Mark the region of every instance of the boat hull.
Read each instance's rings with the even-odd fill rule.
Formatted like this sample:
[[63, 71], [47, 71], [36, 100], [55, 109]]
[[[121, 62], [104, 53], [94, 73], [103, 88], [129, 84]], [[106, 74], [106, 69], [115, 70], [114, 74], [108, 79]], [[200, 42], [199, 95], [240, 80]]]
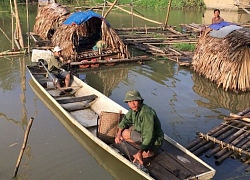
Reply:
[[[90, 126], [87, 128], [82, 125], [70, 112], [66, 111], [48, 91], [41, 85], [41, 80], [39, 83], [39, 76], [33, 75], [37, 73], [34, 67], [27, 66], [32, 78], [29, 83], [31, 87], [36, 94], [46, 105], [59, 120], [83, 146], [112, 176], [116, 179], [169, 179], [167, 174], [164, 173], [158, 176], [152, 164], [152, 170], [155, 174], [153, 177], [139, 169], [131, 162], [111, 147], [99, 139], [96, 135], [97, 126]], [[193, 172], [193, 174], [187, 176], [187, 173], [181, 173], [185, 178], [180, 179], [211, 179], [216, 171], [205, 163], [182, 146], [167, 136], [165, 135], [166, 152], [162, 154], [168, 153], [169, 157], [173, 158], [175, 162], [172, 164], [176, 164], [180, 167], [189, 165], [180, 161], [180, 158], [185, 159], [195, 167], [202, 166], [204, 169], [198, 168], [197, 172], [194, 172], [187, 167], [188, 171]], [[74, 77], [71, 87], [76, 87], [76, 91], [72, 91], [75, 97], [87, 96], [95, 94], [97, 97], [94, 102], [90, 105], [90, 109], [96, 113], [99, 116], [102, 111], [121, 113], [120, 112], [125, 114], [127, 110], [104, 95], [86, 84], [79, 79]], [[165, 172], [174, 177], [170, 168], [170, 172]], [[170, 159], [164, 155], [163, 158], [167, 158], [166, 161]], [[168, 149], [173, 151], [172, 152], [167, 152]], [[154, 163], [159, 163], [155, 161]]]

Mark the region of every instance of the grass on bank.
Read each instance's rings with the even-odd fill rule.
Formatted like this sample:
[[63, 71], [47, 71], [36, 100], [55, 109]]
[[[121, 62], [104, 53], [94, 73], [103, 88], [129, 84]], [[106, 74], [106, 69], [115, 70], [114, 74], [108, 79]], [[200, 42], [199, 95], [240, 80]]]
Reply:
[[182, 51], [192, 51], [193, 52], [195, 50], [196, 44], [188, 43], [181, 43], [177, 44], [173, 44], [172, 47], [175, 49]]

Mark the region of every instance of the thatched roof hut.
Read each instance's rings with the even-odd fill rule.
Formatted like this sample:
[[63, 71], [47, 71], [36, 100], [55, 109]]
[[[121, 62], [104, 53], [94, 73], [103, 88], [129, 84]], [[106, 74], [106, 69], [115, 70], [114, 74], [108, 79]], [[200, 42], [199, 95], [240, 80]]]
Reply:
[[82, 11], [78, 12], [72, 13], [64, 23], [57, 29], [52, 38], [52, 42], [53, 46], [59, 46], [63, 48], [62, 55], [65, 57], [71, 57], [83, 51], [92, 50], [94, 46], [98, 46], [96, 48], [110, 49], [115, 52], [119, 52], [121, 57], [126, 58], [127, 54], [127, 50], [126, 47], [116, 32], [102, 16], [90, 10], [83, 12]]
[[[104, 50], [111, 51], [110, 55], [111, 54], [115, 54], [119, 58], [128, 58], [129, 54], [127, 48], [113, 28], [110, 25], [102, 16], [90, 10], [84, 12], [80, 11], [69, 14], [67, 8], [63, 7], [55, 3], [53, 3], [48, 5], [41, 8], [38, 13], [34, 27], [34, 33], [38, 34], [43, 40], [51, 40], [51, 46], [58, 46], [62, 47], [62, 56], [71, 60], [76, 61], [81, 60], [79, 54], [83, 52], [97, 50]], [[96, 52], [100, 54], [102, 52]]]
[[246, 28], [242, 28], [232, 32], [223, 38], [218, 38], [212, 37], [208, 34], [203, 34], [198, 40], [194, 54], [192, 62], [195, 73], [196, 72], [200, 75], [202, 75], [214, 82], [219, 86], [222, 86], [224, 90], [242, 91], [246, 91], [250, 90], [250, 45], [250, 29]]
[[59, 4], [55, 3], [51, 3], [39, 9], [38, 13], [36, 17], [36, 20], [34, 25], [33, 32], [40, 36], [43, 40], [50, 40], [56, 30], [65, 20], [69, 16], [70, 12], [67, 8], [62, 6]]

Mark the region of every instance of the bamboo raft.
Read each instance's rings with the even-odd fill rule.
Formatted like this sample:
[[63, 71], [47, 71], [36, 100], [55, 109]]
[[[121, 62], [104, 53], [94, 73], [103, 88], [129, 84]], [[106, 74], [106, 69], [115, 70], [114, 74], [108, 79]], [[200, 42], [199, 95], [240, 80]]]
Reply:
[[230, 117], [224, 117], [225, 122], [222, 123], [218, 126], [209, 131], [205, 134], [197, 131], [198, 138], [192, 141], [188, 144], [185, 147], [195, 155], [200, 156], [205, 153], [205, 157], [209, 158], [213, 156], [215, 159], [215, 165], [219, 166], [221, 164], [228, 158], [232, 157], [231, 158], [240, 160], [241, 162], [249, 165], [246, 169], [247, 172], [250, 171], [250, 151], [249, 153], [250, 143], [250, 108], [247, 109], [237, 114], [238, 115], [230, 113]]
[[155, 56], [160, 57], [165, 57], [170, 60], [177, 62], [180, 66], [191, 66], [192, 58], [192, 53], [188, 52], [180, 51], [171, 46], [175, 44], [188, 43], [196, 44], [197, 40], [196, 38], [192, 38], [189, 34], [183, 34], [177, 31], [173, 27], [169, 27], [165, 29], [161, 27], [139, 27], [135, 28], [116, 28], [117, 33], [124, 43], [132, 46], [140, 50], [148, 53]]

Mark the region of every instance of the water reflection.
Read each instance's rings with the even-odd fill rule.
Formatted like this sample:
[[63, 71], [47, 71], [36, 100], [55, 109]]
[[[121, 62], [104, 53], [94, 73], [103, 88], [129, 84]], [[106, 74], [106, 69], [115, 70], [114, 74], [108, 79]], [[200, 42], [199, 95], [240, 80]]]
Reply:
[[101, 92], [105, 95], [109, 97], [112, 93], [113, 90], [118, 87], [118, 84], [122, 81], [126, 80], [128, 76], [128, 71], [134, 66], [125, 66], [123, 65], [119, 66], [120, 65], [112, 67], [113, 66], [108, 67], [108, 66], [95, 69], [94, 69], [79, 71], [80, 77], [84, 75], [82, 74], [87, 74], [86, 79], [84, 79], [85, 82], [89, 84], [91, 84], [91, 86]]
[[[6, 94], [7, 96], [6, 98], [12, 102], [14, 102], [12, 107], [8, 107], [11, 109], [8, 111], [9, 115], [8, 116], [5, 112], [1, 113], [0, 112], [0, 117], [4, 117], [7, 121], [13, 122], [12, 123], [21, 127], [23, 133], [19, 135], [21, 141], [27, 127], [28, 121], [27, 121], [26, 96], [26, 61], [25, 57], [13, 57], [11, 58], [1, 58], [0, 84], [0, 88], [4, 91], [3, 92], [2, 94]], [[18, 173], [17, 178], [18, 179], [26, 179], [28, 176], [29, 172], [26, 171], [30, 169], [29, 160], [32, 158], [31, 147], [28, 142], [27, 144], [24, 152], [24, 156], [22, 157], [21, 166], [26, 170], [21, 172], [23, 173]], [[14, 97], [8, 97], [9, 92], [12, 92], [19, 88], [18, 87], [20, 84], [20, 88], [21, 92], [19, 95], [20, 99], [20, 103], [17, 102], [17, 100], [14, 95]], [[14, 109], [16, 113], [17, 108], [21, 110], [20, 120], [18, 120], [8, 117], [10, 116], [14, 116], [13, 111]], [[22, 141], [18, 142], [20, 143], [14, 143], [15, 145], [19, 144], [18, 146], [21, 148]], [[18, 154], [17, 153], [16, 159], [18, 158]], [[8, 147], [12, 147], [13, 144]], [[18, 107], [19, 105], [20, 104], [20, 107]], [[3, 97], [2, 100], [4, 100]]]
[[227, 92], [222, 89], [223, 88], [218, 88], [216, 84], [194, 73], [193, 75], [192, 73], [192, 78], [194, 82], [193, 88], [194, 92], [195, 92], [202, 97], [206, 98], [204, 99], [199, 99], [194, 101], [201, 107], [205, 107], [209, 109], [223, 108], [237, 112], [239, 112], [250, 106], [250, 102], [245, 100], [250, 99], [250, 93], [246, 93], [238, 94], [234, 92], [229, 91]]
[[19, 69], [17, 69], [19, 61], [13, 58], [0, 58], [1, 65], [0, 78], [0, 88], [4, 91], [9, 91], [13, 90], [16, 86], [20, 84], [20, 74]]

